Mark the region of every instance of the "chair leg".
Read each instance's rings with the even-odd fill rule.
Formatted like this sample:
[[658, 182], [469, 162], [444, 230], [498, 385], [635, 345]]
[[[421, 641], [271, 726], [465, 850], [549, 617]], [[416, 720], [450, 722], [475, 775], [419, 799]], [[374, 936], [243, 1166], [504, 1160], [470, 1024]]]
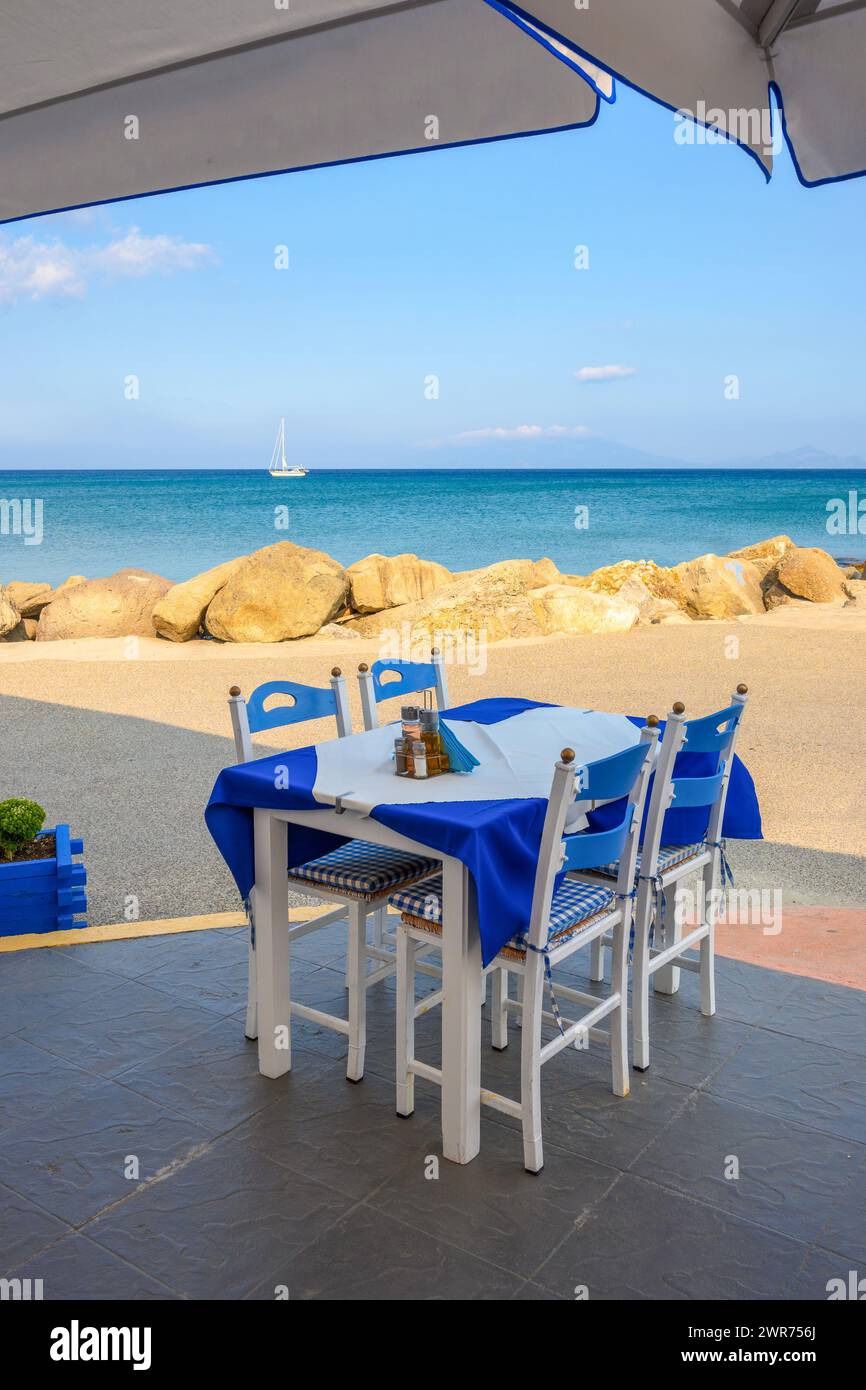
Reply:
[[715, 988], [715, 960], [714, 939], [716, 914], [714, 908], [709, 905], [713, 897], [714, 875], [715, 864], [712, 860], [709, 865], [705, 866], [702, 873], [703, 893], [702, 923], [706, 923], [708, 927], [708, 935], [699, 942], [700, 953], [699, 972], [702, 1016], [711, 1017], [716, 1013]]
[[653, 905], [647, 892], [643, 891], [638, 896], [635, 914], [635, 933], [633, 957], [632, 988], [633, 1066], [642, 1072], [648, 1068], [650, 1059], [649, 1036], [649, 1001], [650, 987], [649, 924]]
[[348, 1000], [349, 1046], [347, 1069], [347, 1078], [354, 1082], [362, 1080], [364, 1072], [366, 1033], [366, 914], [362, 903], [354, 902], [348, 905]]
[[[682, 939], [682, 924], [677, 920], [676, 905], [676, 883], [664, 890], [665, 902], [666, 945], [670, 946]], [[681, 970], [675, 964], [669, 963], [655, 972], [652, 977], [654, 992], [671, 996], [679, 991]]]
[[246, 1016], [244, 1032], [247, 1039], [254, 1041], [257, 1037], [257, 1003], [256, 980], [256, 963], [253, 933], [251, 929], [249, 936], [248, 945], [248, 987]]
[[372, 915], [372, 930], [371, 937], [372, 945], [380, 949], [383, 945], [384, 922], [386, 907], [378, 907]]
[[404, 929], [398, 927], [396, 953], [397, 965], [396, 1040], [396, 1106], [398, 1115], [409, 1116], [414, 1112], [414, 1075], [409, 1069], [414, 1056], [415, 1006], [415, 970], [416, 946], [414, 941]]
[[600, 937], [594, 940], [591, 945], [590, 979], [594, 982], [602, 982], [604, 979], [604, 940]]
[[492, 1047], [497, 1050], [504, 1050], [508, 1042], [508, 1020], [507, 1005], [509, 985], [509, 973], [506, 969], [498, 967], [492, 971], [491, 1023], [492, 1033]]
[[541, 1069], [540, 1054], [544, 974], [542, 956], [536, 952], [528, 952], [524, 969], [523, 1014], [523, 1026], [521, 1042], [521, 1099], [524, 1157], [524, 1165], [528, 1172], [537, 1173], [543, 1168], [541, 1112]]
[[[521, 971], [516, 977], [517, 984], [516, 995], [517, 1000], [522, 1006], [524, 998], [524, 975]], [[523, 1026], [523, 1011], [521, 1007], [516, 1014], [516, 1027], [520, 1030]]]
[[628, 1053], [628, 949], [631, 921], [631, 913], [628, 904], [621, 921], [614, 927], [611, 966], [611, 992], [619, 994], [619, 1003], [610, 1015], [610, 1041], [613, 1094], [622, 1097], [628, 1096], [630, 1087], [630, 1077]]

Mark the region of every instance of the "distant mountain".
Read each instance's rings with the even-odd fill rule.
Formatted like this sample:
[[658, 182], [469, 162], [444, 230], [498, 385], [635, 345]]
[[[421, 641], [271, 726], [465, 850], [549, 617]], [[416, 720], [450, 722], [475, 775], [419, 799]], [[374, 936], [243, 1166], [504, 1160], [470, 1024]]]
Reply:
[[759, 457], [743, 457], [705, 464], [644, 451], [598, 436], [588, 435], [584, 437], [547, 438], [532, 440], [506, 439], [434, 446], [411, 467], [482, 470], [518, 469], [683, 470], [702, 468], [729, 470], [775, 469], [780, 470], [866, 470], [866, 460], [856, 456], [843, 457], [809, 446]]
[[841, 456], [810, 446], [803, 446], [793, 450], [755, 458], [741, 458], [723, 461], [716, 466], [720, 468], [765, 469], [782, 469], [786, 470], [809, 469], [828, 469], [832, 470], [849, 469], [866, 470], [866, 459], [856, 456]]
[[601, 470], [686, 469], [696, 466], [687, 461], [658, 455], [598, 436], [588, 435], [584, 437], [541, 438], [528, 441], [511, 437], [435, 446], [417, 454], [418, 462], [410, 466], [465, 470], [540, 469], [597, 469]]

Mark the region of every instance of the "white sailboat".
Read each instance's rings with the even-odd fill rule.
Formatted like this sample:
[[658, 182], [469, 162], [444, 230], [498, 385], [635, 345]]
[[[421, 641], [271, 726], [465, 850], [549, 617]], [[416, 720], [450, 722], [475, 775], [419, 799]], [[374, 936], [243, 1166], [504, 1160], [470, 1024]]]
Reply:
[[279, 431], [270, 462], [269, 469], [271, 477], [282, 478], [305, 477], [309, 471], [301, 467], [288, 468], [285, 450], [285, 419], [281, 418]]

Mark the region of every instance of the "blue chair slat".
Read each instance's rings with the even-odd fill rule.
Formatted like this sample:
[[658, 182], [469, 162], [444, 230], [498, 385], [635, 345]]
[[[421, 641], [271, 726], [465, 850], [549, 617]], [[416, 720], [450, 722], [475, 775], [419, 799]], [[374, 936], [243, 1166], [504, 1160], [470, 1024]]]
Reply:
[[[563, 844], [566, 860], [566, 867], [569, 871], [584, 870], [607, 864], [619, 858], [622, 853], [633, 817], [634, 806], [627, 802], [621, 823], [613, 828], [597, 831], [587, 830], [563, 837]], [[644, 745], [642, 751], [647, 752]]]
[[[394, 696], [400, 696], [425, 690], [436, 686], [436, 669], [432, 662], [427, 663], [406, 662], [394, 659], [376, 661], [370, 669], [377, 703]], [[380, 678], [386, 673], [396, 673], [400, 679], [384, 682]]]
[[681, 752], [709, 753], [718, 752], [725, 746], [741, 719], [744, 706], [735, 704], [713, 714], [687, 722]]
[[[288, 681], [273, 681], [261, 685], [252, 693], [247, 703], [247, 714], [250, 731], [255, 732], [337, 714], [336, 698], [332, 689], [325, 689]], [[265, 701], [275, 694], [292, 696], [294, 703], [287, 705], [281, 704], [269, 710], [264, 709]]]
[[722, 763], [714, 776], [674, 778], [672, 783], [674, 796], [671, 809], [710, 807], [715, 803], [720, 792], [726, 764]]
[[578, 769], [577, 800], [595, 800], [612, 801], [628, 795], [631, 791], [638, 773], [647, 755], [647, 744], [639, 743], [619, 753], [584, 765]]

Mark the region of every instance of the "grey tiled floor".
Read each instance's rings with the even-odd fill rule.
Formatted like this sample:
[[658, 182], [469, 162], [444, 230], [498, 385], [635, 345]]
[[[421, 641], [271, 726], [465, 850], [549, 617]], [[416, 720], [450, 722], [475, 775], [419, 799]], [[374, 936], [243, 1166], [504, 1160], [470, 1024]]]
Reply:
[[[719, 960], [719, 1014], [707, 1021], [696, 1010], [695, 977], [685, 976], [679, 997], [654, 1001], [653, 1064], [624, 1101], [611, 1096], [605, 1052], [563, 1053], [544, 1069], [545, 1168], [536, 1178], [523, 1172], [519, 1128], [506, 1116], [484, 1112], [481, 1156], [463, 1169], [440, 1159], [438, 1094], [420, 1081], [414, 1118], [396, 1118], [393, 1091], [393, 981], [370, 991], [367, 1075], [358, 1087], [345, 1082], [342, 1038], [297, 1021], [293, 1072], [278, 1081], [263, 1080], [242, 1030], [246, 948], [243, 931], [222, 931], [0, 956], [0, 1275], [42, 1278], [45, 1298], [270, 1299], [283, 1287], [292, 1299], [574, 1299], [585, 1287], [591, 1299], [825, 1299], [827, 1280], [866, 1265], [866, 994]], [[293, 961], [295, 991], [305, 1002], [342, 1012], [342, 928], [299, 942]], [[516, 1096], [520, 1034], [513, 1030], [505, 1053], [491, 1051], [485, 1024], [484, 1083]], [[438, 1061], [438, 1011], [419, 1022], [418, 1056]], [[586, 963], [578, 956], [568, 962], [577, 977]]]

